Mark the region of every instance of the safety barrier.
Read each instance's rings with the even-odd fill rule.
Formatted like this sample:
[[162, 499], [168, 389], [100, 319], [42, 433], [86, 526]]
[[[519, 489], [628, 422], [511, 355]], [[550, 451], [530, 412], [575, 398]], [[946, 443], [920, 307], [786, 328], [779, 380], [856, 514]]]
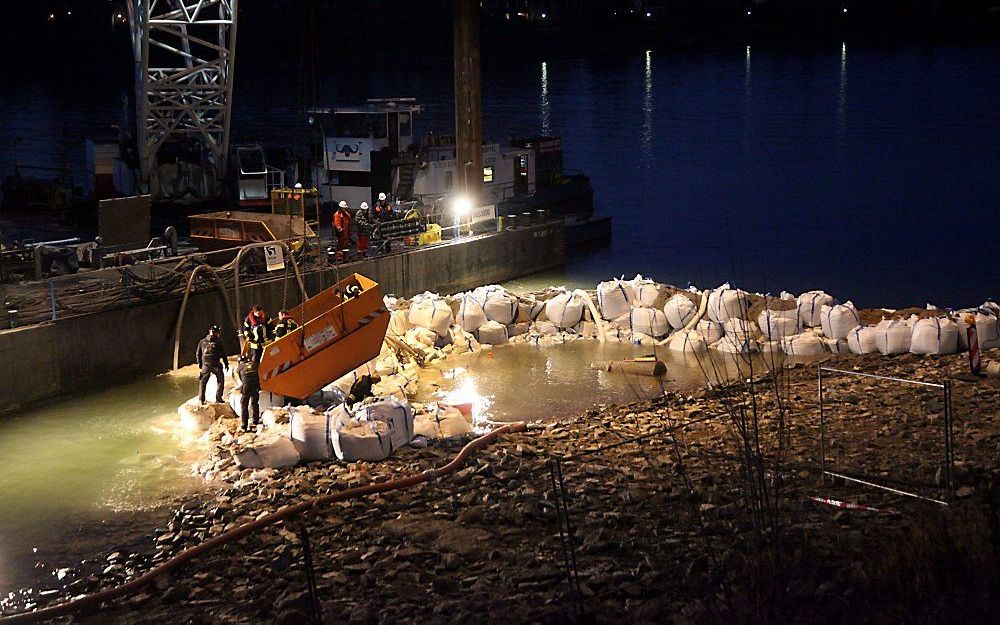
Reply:
[[[824, 477], [830, 477], [946, 506], [952, 501], [954, 487], [954, 451], [952, 397], [951, 380], [946, 380], [942, 383], [935, 383], [817, 366], [817, 380], [820, 426], [820, 467]], [[828, 439], [827, 434], [827, 405], [824, 394], [826, 379], [837, 374], [900, 384], [940, 390], [942, 394], [942, 411], [941, 434], [943, 441], [943, 458], [940, 466], [943, 470], [943, 476], [945, 496], [942, 500], [916, 492], [916, 489], [940, 489], [938, 484], [921, 482], [893, 477], [879, 476], [849, 468], [842, 468], [830, 465], [827, 458]]]

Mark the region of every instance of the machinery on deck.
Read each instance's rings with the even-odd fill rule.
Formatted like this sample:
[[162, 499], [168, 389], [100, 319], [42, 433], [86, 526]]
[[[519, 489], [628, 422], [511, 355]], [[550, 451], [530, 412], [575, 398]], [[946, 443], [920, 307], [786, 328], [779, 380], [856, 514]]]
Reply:
[[353, 274], [289, 311], [293, 319], [301, 325], [297, 329], [267, 345], [259, 366], [261, 388], [266, 391], [293, 398], [304, 399], [344, 375], [377, 357], [384, 341], [391, 315], [384, 305], [381, 290], [378, 283], [359, 274]]

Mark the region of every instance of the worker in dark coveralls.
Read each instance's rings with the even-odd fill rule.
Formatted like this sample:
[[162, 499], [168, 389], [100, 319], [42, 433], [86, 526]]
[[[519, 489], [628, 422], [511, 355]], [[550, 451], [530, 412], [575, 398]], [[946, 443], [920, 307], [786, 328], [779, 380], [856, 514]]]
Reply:
[[[237, 374], [241, 384], [241, 409], [240, 413], [241, 429], [246, 432], [255, 429], [260, 422], [260, 411], [259, 404], [260, 382], [257, 364], [251, 355], [245, 355], [240, 358]], [[249, 413], [252, 408], [252, 415]]]
[[202, 405], [206, 403], [206, 391], [208, 380], [215, 374], [217, 383], [216, 403], [223, 403], [224, 379], [223, 371], [229, 369], [228, 357], [222, 341], [221, 332], [218, 326], [213, 325], [206, 336], [198, 344], [196, 356], [196, 360], [200, 369], [199, 378], [200, 386], [199, 401]]

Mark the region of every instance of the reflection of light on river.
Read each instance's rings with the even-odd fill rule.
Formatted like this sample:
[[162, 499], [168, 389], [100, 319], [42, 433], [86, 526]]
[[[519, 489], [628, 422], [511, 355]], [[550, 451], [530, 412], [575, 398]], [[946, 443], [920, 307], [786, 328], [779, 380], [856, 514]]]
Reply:
[[651, 50], [646, 50], [645, 55], [644, 88], [643, 107], [644, 118], [642, 134], [642, 140], [643, 152], [648, 161], [652, 151], [653, 121], [653, 91], [651, 57]]
[[451, 378], [462, 381], [457, 387], [444, 393], [441, 397], [441, 403], [456, 406], [469, 403], [472, 407], [473, 423], [478, 432], [484, 420], [484, 416], [492, 404], [491, 399], [479, 393], [475, 380], [468, 373], [467, 369], [460, 367], [445, 373], [445, 378]]
[[847, 72], [847, 55], [846, 42], [842, 42], [841, 56], [840, 61], [840, 70], [838, 92], [837, 121], [837, 129], [840, 141], [843, 142], [845, 138], [846, 126], [846, 104], [847, 94], [846, 90]]
[[547, 62], [543, 61], [541, 65], [541, 130], [543, 135], [549, 135], [551, 131], [550, 128], [550, 120], [551, 106], [549, 98], [548, 76], [547, 67]]

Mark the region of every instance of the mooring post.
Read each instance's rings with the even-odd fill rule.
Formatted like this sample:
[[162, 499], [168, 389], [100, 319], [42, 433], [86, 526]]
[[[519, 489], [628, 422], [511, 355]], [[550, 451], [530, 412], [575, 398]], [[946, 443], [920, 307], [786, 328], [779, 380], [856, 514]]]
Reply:
[[53, 322], [56, 321], [57, 315], [57, 311], [55, 298], [54, 291], [54, 278], [50, 278], [49, 282], [49, 286], [51, 306], [51, 319]]

